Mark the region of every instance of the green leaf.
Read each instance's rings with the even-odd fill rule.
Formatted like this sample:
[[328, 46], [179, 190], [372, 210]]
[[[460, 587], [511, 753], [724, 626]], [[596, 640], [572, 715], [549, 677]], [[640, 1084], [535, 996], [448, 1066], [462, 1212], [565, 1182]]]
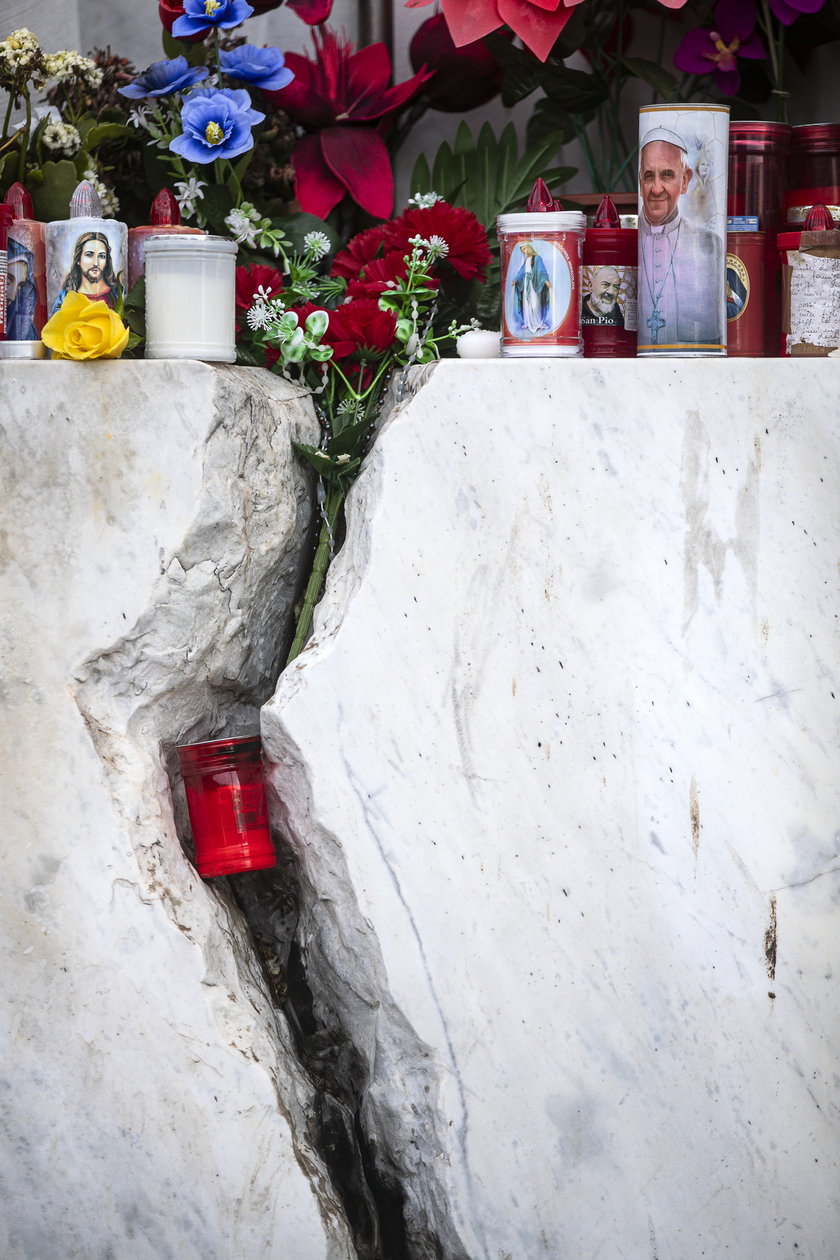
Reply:
[[164, 29], [162, 35], [163, 49], [168, 59], [174, 59], [180, 56], [184, 56], [190, 66], [198, 66], [207, 64], [208, 49], [204, 42], [192, 43], [178, 40]]
[[496, 186], [496, 202], [499, 207], [508, 205], [510, 198], [510, 187], [518, 159], [518, 143], [515, 126], [511, 121], [505, 128], [498, 142], [497, 157]]
[[542, 86], [543, 66], [533, 55], [515, 47], [509, 40], [499, 33], [493, 33], [484, 38], [485, 45], [505, 69], [505, 76], [502, 89], [502, 103], [509, 108]]
[[439, 148], [433, 164], [432, 177], [432, 189], [448, 200], [450, 191], [457, 183], [455, 176], [454, 157], [448, 142], [444, 141]]
[[16, 168], [17, 154], [10, 152], [4, 154], [0, 154], [0, 190], [4, 195], [16, 178]]
[[543, 86], [547, 97], [555, 104], [570, 113], [581, 114], [593, 109], [597, 109], [608, 97], [609, 91], [606, 81], [600, 74], [577, 71], [564, 66], [547, 65], [543, 75]]
[[410, 197], [419, 194], [428, 194], [431, 190], [431, 174], [428, 162], [424, 154], [420, 154], [415, 163], [412, 173], [410, 184]]
[[234, 193], [225, 185], [219, 185], [211, 184], [203, 190], [204, 195], [202, 200], [198, 203], [203, 214], [214, 231], [222, 235], [228, 235], [228, 230], [224, 221], [234, 207], [236, 199]]
[[[290, 253], [303, 254], [305, 250], [304, 237], [311, 232], [316, 231], [324, 233], [329, 239], [331, 253], [343, 248], [343, 241], [337, 232], [326, 222], [311, 214], [300, 212], [294, 214], [272, 218], [272, 229], [283, 231], [287, 239], [284, 243], [284, 248]], [[274, 258], [272, 265], [277, 266], [277, 260]]]
[[105, 122], [93, 126], [87, 133], [84, 146], [89, 152], [101, 144], [123, 138], [132, 134], [134, 129], [130, 127], [114, 122]]
[[349, 424], [343, 428], [338, 428], [338, 422], [343, 418], [336, 415], [334, 423], [334, 434], [330, 441], [329, 448], [330, 455], [334, 457], [343, 454], [358, 455], [365, 440], [371, 422], [367, 417]]
[[672, 95], [677, 86], [677, 80], [674, 76], [654, 62], [646, 59], [622, 57], [621, 62], [631, 75], [641, 79], [662, 96], [667, 98]]
[[530, 144], [515, 170], [512, 181], [512, 195], [515, 200], [530, 192], [536, 178], [541, 175], [548, 161], [557, 153], [563, 142], [564, 137], [562, 132], [553, 131], [546, 134], [535, 144]]
[[141, 276], [132, 289], [126, 295], [124, 301], [124, 306], [127, 313], [133, 310], [145, 311], [145, 276]]
[[41, 168], [42, 181], [38, 187], [31, 186], [30, 191], [32, 195], [35, 218], [41, 221], [50, 221], [69, 218], [69, 204], [79, 180], [75, 164], [68, 159], [57, 162], [45, 162]]
[[257, 367], [262, 367], [264, 364], [264, 352], [263, 348], [246, 342], [239, 342], [236, 346], [236, 361], [238, 365]]

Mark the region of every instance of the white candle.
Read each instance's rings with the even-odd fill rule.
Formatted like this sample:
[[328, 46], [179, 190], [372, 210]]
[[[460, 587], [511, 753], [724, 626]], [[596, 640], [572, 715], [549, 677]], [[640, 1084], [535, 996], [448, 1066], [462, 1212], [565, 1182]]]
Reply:
[[237, 244], [220, 236], [169, 235], [149, 236], [145, 243], [146, 269], [146, 358], [192, 358], [207, 361], [235, 362], [235, 273]]
[[497, 331], [487, 330], [470, 330], [456, 339], [456, 347], [458, 356], [464, 359], [495, 359], [500, 357], [500, 335]]

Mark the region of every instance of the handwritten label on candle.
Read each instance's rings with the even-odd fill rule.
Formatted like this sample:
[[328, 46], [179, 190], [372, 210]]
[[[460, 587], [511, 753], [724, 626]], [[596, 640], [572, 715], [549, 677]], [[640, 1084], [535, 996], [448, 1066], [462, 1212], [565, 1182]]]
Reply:
[[791, 331], [787, 339], [789, 347], [801, 343], [824, 347], [837, 347], [840, 342], [840, 258], [821, 257], [788, 250], [788, 263], [791, 267], [791, 306], [790, 321]]

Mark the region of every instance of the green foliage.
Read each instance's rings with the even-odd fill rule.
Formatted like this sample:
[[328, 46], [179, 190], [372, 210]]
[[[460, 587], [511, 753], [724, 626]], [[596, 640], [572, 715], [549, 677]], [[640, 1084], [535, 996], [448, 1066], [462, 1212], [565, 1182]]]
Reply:
[[46, 161], [39, 169], [31, 171], [27, 178], [27, 186], [32, 198], [35, 218], [47, 222], [68, 217], [70, 200], [80, 179], [75, 161], [65, 159], [58, 162]]
[[563, 132], [549, 131], [519, 157], [517, 136], [513, 123], [508, 124], [498, 139], [489, 123], [483, 124], [476, 142], [466, 122], [461, 122], [452, 148], [446, 141], [440, 146], [430, 170], [427, 158], [423, 155], [416, 161], [411, 180], [411, 196], [434, 191], [454, 205], [466, 207], [473, 212], [485, 228], [493, 259], [485, 284], [454, 280], [451, 300], [441, 302], [439, 321], [444, 325], [453, 317], [461, 321], [474, 317], [490, 328], [500, 325], [499, 247], [496, 232], [496, 216], [523, 208], [537, 177], [541, 176], [553, 192], [576, 174], [576, 167], [545, 168], [563, 142]]
[[623, 65], [633, 76], [641, 79], [666, 99], [671, 96], [677, 87], [677, 79], [669, 72], [665, 70], [656, 63], [645, 59], [622, 57], [621, 60]]
[[202, 41], [195, 43], [178, 40], [163, 28], [162, 33], [162, 40], [165, 56], [169, 59], [174, 59], [180, 56], [184, 56], [190, 66], [198, 66], [207, 64], [209, 50], [207, 44]]

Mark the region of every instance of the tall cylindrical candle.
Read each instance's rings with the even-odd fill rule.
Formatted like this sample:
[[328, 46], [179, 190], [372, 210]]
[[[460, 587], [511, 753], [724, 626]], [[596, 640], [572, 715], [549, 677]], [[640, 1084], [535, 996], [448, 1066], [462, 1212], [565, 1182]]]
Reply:
[[206, 361], [235, 362], [235, 263], [238, 247], [233, 241], [214, 236], [169, 235], [147, 237], [145, 244], [146, 266], [146, 358], [193, 358]]
[[758, 230], [764, 234], [765, 262], [764, 296], [765, 304], [765, 352], [767, 356], [778, 357], [781, 325], [781, 260], [776, 245], [776, 235], [782, 228], [784, 220], [786, 164], [792, 129], [788, 124], [758, 121], [737, 121], [729, 124], [729, 159], [728, 216], [740, 218], [750, 216], [758, 219]]
[[730, 232], [727, 236], [726, 282], [727, 336], [727, 357], [765, 357], [765, 311], [764, 292], [765, 270], [765, 234], [760, 232]]
[[713, 105], [646, 106], [640, 110], [639, 174], [639, 316], [638, 355], [652, 357], [714, 357], [726, 355], [725, 269], [729, 107]]
[[11, 340], [38, 341], [47, 317], [47, 309], [45, 224], [34, 219], [31, 197], [22, 184], [15, 182], [7, 191], [3, 201], [12, 210], [13, 220], [8, 230], [7, 329], [7, 338]]
[[6, 312], [7, 302], [6, 297], [7, 275], [7, 233], [13, 219], [11, 208], [5, 205], [0, 205], [0, 339], [5, 340], [6, 336]]
[[815, 204], [825, 205], [837, 225], [840, 226], [840, 123], [810, 124], [793, 128], [788, 163], [785, 222], [789, 227], [796, 228], [803, 225], [811, 206]]
[[124, 292], [127, 245], [127, 226], [123, 223], [101, 217], [100, 197], [88, 181], [81, 181], [70, 202], [70, 219], [51, 221], [46, 227], [47, 301], [50, 316], [59, 310], [67, 293], [75, 291], [93, 301], [103, 301], [111, 308], [115, 308]]
[[634, 228], [621, 228], [620, 217], [611, 197], [605, 196], [597, 209], [593, 226], [587, 229], [583, 251], [581, 319], [585, 357], [636, 357], [637, 315], [638, 233]]

